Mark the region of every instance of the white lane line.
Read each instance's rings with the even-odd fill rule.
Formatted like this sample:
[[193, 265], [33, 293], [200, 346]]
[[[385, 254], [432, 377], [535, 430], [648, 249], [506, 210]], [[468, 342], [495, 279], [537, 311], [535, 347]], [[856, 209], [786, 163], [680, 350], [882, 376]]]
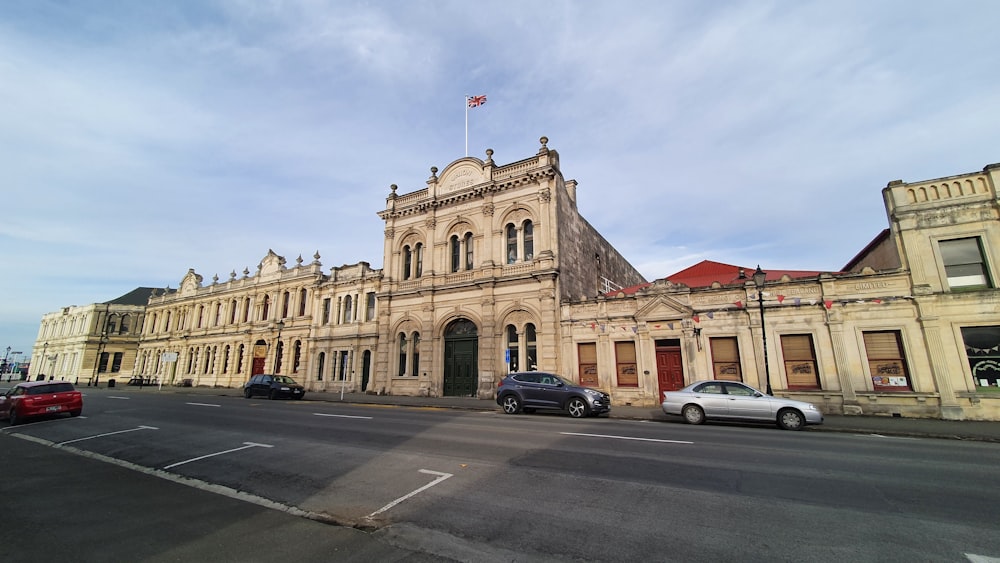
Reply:
[[192, 462], [216, 456], [234, 452], [254, 447], [258, 447], [271, 448], [275, 446], [271, 445], [251, 442], [244, 442], [244, 446], [210, 454], [175, 463], [164, 467], [163, 469], [165, 470]]
[[109, 396], [106, 398], [110, 399], [123, 400], [129, 400], [130, 398], [131, 397], [117, 396]]
[[367, 516], [366, 519], [370, 519], [376, 515], [389, 509], [431, 487], [436, 485], [453, 476], [453, 474], [433, 471], [424, 469], [420, 469], [419, 472], [426, 474], [435, 475], [439, 476], [435, 480], [393, 501], [376, 511]]
[[371, 419], [374, 417], [368, 416], [341, 415], [335, 414], [311, 413], [316, 416], [333, 417], [345, 418], [362, 419]]
[[58, 447], [67, 444], [113, 435], [143, 430], [158, 430], [158, 427], [146, 426], [143, 425], [135, 428], [101, 434], [65, 441], [54, 444]]
[[188, 402], [184, 404], [195, 406], [216, 407], [221, 407], [221, 405], [217, 404], [200, 403], [192, 402]]
[[584, 433], [562, 432], [560, 434], [566, 435], [590, 437], [607, 438], [627, 440], [656, 442], [663, 443], [686, 444], [692, 444], [695, 442], [687, 441], [645, 438], [613, 435], [591, 434]]
[[993, 557], [980, 555], [969, 553], [965, 553], [966, 558], [973, 563], [1000, 563], [1000, 558]]

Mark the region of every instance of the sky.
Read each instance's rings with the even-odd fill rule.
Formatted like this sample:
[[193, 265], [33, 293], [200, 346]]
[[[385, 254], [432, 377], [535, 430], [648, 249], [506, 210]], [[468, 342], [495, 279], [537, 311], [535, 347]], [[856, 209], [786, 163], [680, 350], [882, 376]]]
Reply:
[[[535, 155], [542, 135], [559, 154], [564, 178], [577, 180], [579, 211], [650, 281], [706, 260], [767, 269], [837, 271], [888, 225], [880, 190], [891, 180], [918, 181], [977, 171], [1000, 160], [999, 1], [824, 1], [578, 0], [520, 1], [127, 0], [77, 1], [7, 0], [0, 2], [0, 223], [0, 348], [30, 354], [43, 315], [67, 306], [106, 302], [141, 286], [176, 288], [190, 267], [206, 281], [255, 267], [271, 248], [292, 266], [300, 254], [307, 263], [317, 251], [324, 269], [364, 261], [381, 268], [384, 224], [377, 216], [393, 183], [401, 194], [424, 188], [432, 166], [442, 168], [467, 154], [483, 159], [488, 148], [499, 166]], [[487, 104], [467, 111], [466, 95], [487, 95]]]

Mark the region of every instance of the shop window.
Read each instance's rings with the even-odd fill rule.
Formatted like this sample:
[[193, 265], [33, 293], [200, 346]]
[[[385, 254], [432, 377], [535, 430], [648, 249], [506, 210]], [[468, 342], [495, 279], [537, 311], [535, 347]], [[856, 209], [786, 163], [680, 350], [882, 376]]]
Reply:
[[710, 339], [714, 379], [722, 380], [743, 381], [739, 353], [738, 342], [736, 337], [714, 337]]
[[343, 351], [345, 352], [341, 352], [340, 363], [340, 367], [338, 376], [338, 380], [343, 381], [346, 379], [346, 373], [348, 368], [348, 364], [349, 356], [347, 351]]
[[1000, 326], [982, 326], [978, 327], [962, 327], [961, 331], [974, 385], [978, 392], [985, 392], [1000, 393]]
[[617, 377], [618, 386], [623, 387], [638, 387], [638, 375], [636, 359], [636, 350], [634, 341], [615, 342]]
[[976, 289], [992, 287], [989, 279], [979, 237], [968, 238], [940, 241], [939, 246], [947, 277], [948, 286], [952, 289]]
[[581, 386], [595, 387], [599, 386], [597, 363], [596, 343], [578, 343], [579, 371], [579, 381]]
[[815, 351], [811, 335], [782, 335], [781, 342], [783, 360], [789, 388], [800, 389], [820, 389]]
[[863, 337], [874, 391], [908, 391], [912, 390], [901, 342], [900, 332], [896, 331], [875, 331], [863, 333]]

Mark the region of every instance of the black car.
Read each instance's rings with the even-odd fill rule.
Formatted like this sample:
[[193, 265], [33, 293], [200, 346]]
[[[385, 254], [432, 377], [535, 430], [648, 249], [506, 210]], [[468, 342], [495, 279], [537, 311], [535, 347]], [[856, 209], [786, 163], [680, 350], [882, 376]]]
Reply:
[[507, 414], [531, 413], [538, 409], [562, 410], [568, 412], [574, 418], [593, 416], [611, 412], [610, 395], [601, 391], [576, 385], [560, 376], [550, 373], [533, 371], [513, 373], [506, 376], [500, 383], [497, 393], [497, 402]]
[[255, 395], [264, 395], [271, 399], [277, 399], [283, 397], [290, 397], [296, 399], [301, 399], [305, 393], [304, 387], [288, 376], [265, 374], [260, 374], [252, 377], [244, 386], [244, 396], [249, 399]]

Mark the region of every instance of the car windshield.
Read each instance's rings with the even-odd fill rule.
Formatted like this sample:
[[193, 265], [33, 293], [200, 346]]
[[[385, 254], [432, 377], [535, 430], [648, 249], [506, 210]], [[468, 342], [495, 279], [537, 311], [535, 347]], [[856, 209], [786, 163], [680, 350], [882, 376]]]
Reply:
[[274, 379], [275, 382], [286, 384], [296, 384], [295, 380], [287, 376], [275, 376]]

